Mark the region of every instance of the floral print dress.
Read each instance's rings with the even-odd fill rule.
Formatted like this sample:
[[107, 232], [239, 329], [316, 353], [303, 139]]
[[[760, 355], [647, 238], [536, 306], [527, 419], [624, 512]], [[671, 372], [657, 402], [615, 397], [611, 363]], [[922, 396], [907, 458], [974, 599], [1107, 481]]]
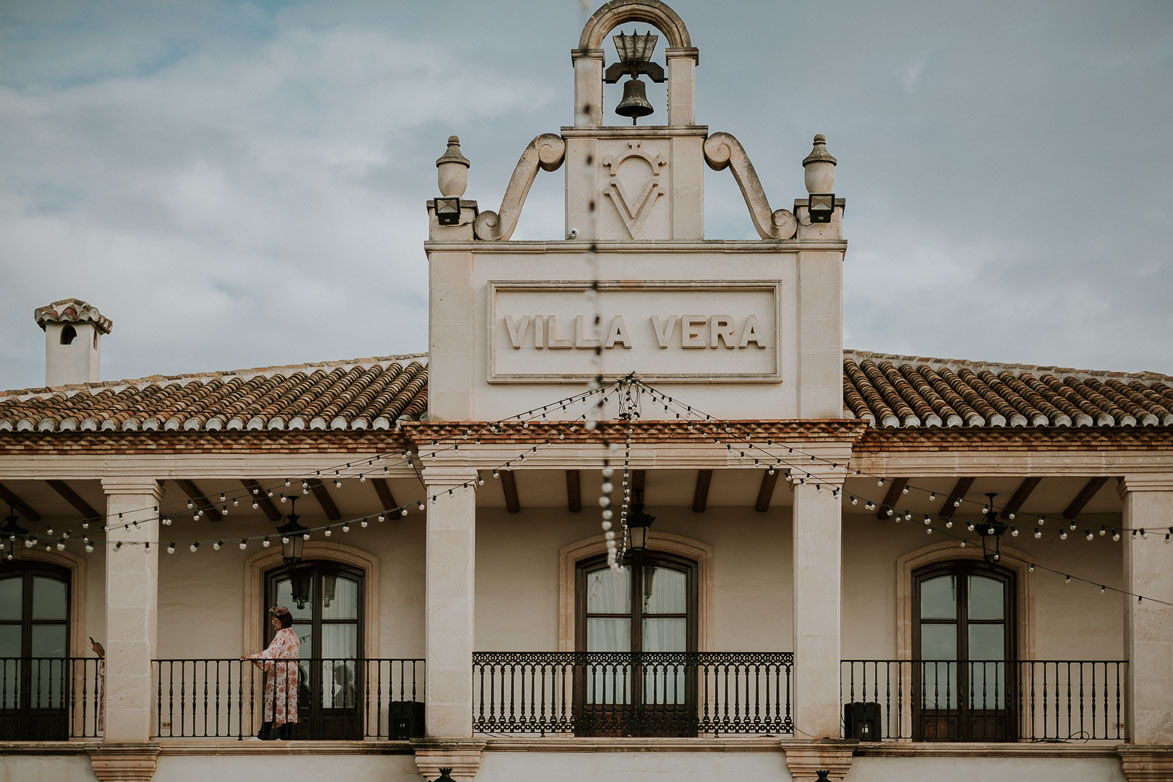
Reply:
[[[278, 631], [266, 650], [259, 654], [249, 655], [254, 664], [266, 672], [264, 695], [264, 721], [279, 725], [298, 722], [299, 666], [296, 661], [300, 655], [300, 642], [295, 632], [290, 628], [283, 628]], [[295, 662], [269, 662], [272, 660], [295, 660]]]

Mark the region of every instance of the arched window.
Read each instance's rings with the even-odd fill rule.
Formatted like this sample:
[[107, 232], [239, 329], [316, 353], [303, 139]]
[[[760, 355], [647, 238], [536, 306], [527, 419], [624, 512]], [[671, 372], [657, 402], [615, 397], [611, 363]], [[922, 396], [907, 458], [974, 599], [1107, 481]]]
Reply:
[[[300, 720], [295, 735], [299, 738], [330, 739], [361, 739], [363, 735], [362, 712], [359, 695], [363, 690], [362, 652], [364, 640], [363, 614], [364, 575], [361, 570], [330, 561], [307, 561], [292, 570], [284, 567], [270, 571], [266, 578], [266, 604], [289, 607], [294, 619], [293, 628], [300, 640], [301, 665], [299, 703]], [[265, 636], [266, 644], [272, 639], [274, 631], [266, 624]]]
[[60, 340], [60, 345], [71, 345], [75, 340], [77, 336], [76, 329], [71, 325], [67, 324], [61, 329]]
[[697, 651], [697, 563], [688, 559], [650, 551], [636, 563], [617, 572], [607, 567], [605, 556], [579, 562], [576, 571], [576, 627], [577, 651], [583, 654], [582, 680], [577, 688], [581, 735], [695, 735], [695, 684], [688, 655]]
[[35, 562], [5, 563], [0, 569], [0, 740], [64, 740], [68, 738], [69, 678], [68, 674], [70, 574], [66, 569]]
[[1015, 738], [1016, 727], [1008, 693], [1014, 692], [1015, 661], [1015, 580], [1012, 571], [977, 560], [943, 562], [913, 571], [913, 659], [919, 661], [914, 667], [914, 740], [959, 741], [1003, 741]]

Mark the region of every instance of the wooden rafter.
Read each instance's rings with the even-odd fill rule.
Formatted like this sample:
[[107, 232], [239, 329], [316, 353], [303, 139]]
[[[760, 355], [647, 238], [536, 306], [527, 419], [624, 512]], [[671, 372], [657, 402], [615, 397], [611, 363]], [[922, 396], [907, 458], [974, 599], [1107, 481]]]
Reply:
[[325, 486], [321, 480], [317, 478], [309, 478], [307, 482], [315, 498], [321, 507], [327, 518], [331, 521], [337, 521], [341, 519], [341, 514]]
[[701, 513], [706, 510], [709, 490], [713, 473], [713, 469], [700, 469], [698, 472], [694, 492], [692, 507], [693, 512], [697, 513]]
[[399, 504], [393, 494], [388, 481], [382, 478], [375, 478], [370, 481], [378, 497], [380, 504], [382, 510], [386, 511], [398, 508]]
[[513, 471], [500, 471], [500, 480], [503, 491], [507, 511], [510, 513], [516, 513], [520, 512], [520, 507], [515, 474]]
[[249, 490], [252, 500], [257, 502], [259, 506], [269, 520], [275, 523], [281, 520], [282, 515], [268, 496], [267, 491], [261, 487], [258, 481], [249, 479], [242, 479], [241, 482], [244, 487]]
[[903, 490], [907, 486], [909, 479], [905, 477], [892, 479], [881, 506], [876, 514], [877, 518], [883, 520], [888, 518], [888, 509], [895, 509], [897, 501], [902, 495]]
[[40, 514], [17, 495], [8, 488], [0, 484], [0, 499], [11, 506], [18, 513], [26, 519], [33, 522], [37, 522], [41, 520]]
[[49, 484], [49, 488], [61, 495], [61, 498], [73, 506], [76, 511], [82, 515], [82, 518], [91, 519], [98, 519], [102, 518], [102, 514], [95, 510], [94, 506], [83, 500], [79, 494], [72, 489], [74, 488], [64, 481], [44, 481]]
[[781, 471], [775, 470], [771, 471], [767, 470], [763, 474], [759, 490], [754, 507], [757, 512], [766, 512], [769, 508], [771, 499]]
[[1015, 490], [1010, 499], [1004, 506], [1001, 514], [1003, 518], [1009, 518], [1010, 515], [1017, 513], [1041, 481], [1041, 477], [1026, 477]]
[[572, 513], [579, 513], [582, 509], [581, 482], [580, 474], [579, 470], [566, 470], [567, 510]]
[[220, 511], [213, 506], [205, 494], [202, 492], [194, 481], [186, 479], [179, 479], [175, 481], [188, 497], [200, 510], [205, 515], [212, 521], [220, 521], [222, 517]]
[[1108, 481], [1108, 477], [1093, 477], [1087, 482], [1065, 510], [1063, 512], [1063, 518], [1070, 520], [1077, 517], [1092, 498], [1104, 485]]
[[938, 514], [942, 519], [946, 520], [951, 519], [957, 509], [954, 504], [957, 500], [964, 500], [965, 496], [971, 488], [976, 479], [973, 477], [961, 477], [957, 481]]

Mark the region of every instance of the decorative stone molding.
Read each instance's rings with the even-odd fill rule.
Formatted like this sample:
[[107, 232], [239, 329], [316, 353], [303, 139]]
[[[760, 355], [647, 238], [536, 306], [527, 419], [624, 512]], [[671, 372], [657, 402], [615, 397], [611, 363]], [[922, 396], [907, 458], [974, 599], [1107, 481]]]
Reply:
[[1167, 782], [1173, 779], [1173, 746], [1125, 746], [1118, 747], [1123, 773], [1129, 782]]
[[586, 23], [580, 37], [579, 50], [597, 50], [602, 48], [605, 36], [616, 27], [626, 22], [642, 22], [652, 25], [664, 33], [670, 46], [677, 48], [691, 48], [692, 44], [686, 25], [673, 9], [658, 0], [611, 0], [596, 11]]
[[703, 147], [706, 163], [714, 170], [719, 171], [730, 168], [744, 198], [754, 225], [762, 239], [788, 240], [794, 238], [797, 230], [797, 221], [793, 213], [785, 209], [771, 210], [767, 197], [756, 172], [740, 142], [729, 133], [719, 132], [710, 135], [706, 140]]
[[99, 782], [149, 782], [153, 777], [157, 767], [159, 748], [158, 744], [136, 743], [116, 743], [99, 746], [90, 752], [91, 767]]
[[432, 782], [441, 776], [440, 768], [451, 769], [449, 776], [457, 782], [473, 782], [481, 764], [485, 742], [469, 740], [420, 739], [412, 742], [417, 767], [425, 782]]
[[95, 631], [86, 627], [86, 596], [88, 589], [86, 558], [67, 551], [51, 552], [32, 548], [18, 550], [19, 560], [41, 562], [69, 569], [72, 587], [70, 593], [69, 619], [71, 631], [70, 656], [75, 657], [85, 657], [92, 654], [87, 637]]
[[475, 219], [474, 232], [477, 239], [492, 241], [508, 241], [516, 227], [522, 208], [539, 168], [546, 171], [556, 171], [565, 160], [566, 142], [558, 135], [548, 133], [537, 136], [524, 150], [507, 187], [499, 212], [487, 211], [481, 212]]
[[783, 742], [783, 748], [788, 769], [795, 782], [813, 781], [819, 778], [819, 770], [828, 771], [828, 778], [834, 782], [843, 782], [852, 764], [854, 748], [859, 744], [856, 740], [828, 739], [820, 741], [807, 741]]
[[[975, 547], [959, 548], [955, 541], [937, 543], [920, 548], [899, 557], [896, 562], [897, 574], [897, 658], [903, 660], [912, 659], [912, 574], [914, 570], [938, 562], [961, 560], [982, 560], [982, 551]], [[1017, 653], [1022, 660], [1034, 659], [1035, 640], [1034, 636], [1033, 601], [1031, 594], [1031, 580], [1028, 563], [1034, 558], [1023, 551], [1003, 546], [1003, 557], [999, 565], [1015, 573], [1017, 594], [1015, 631], [1018, 642]]]
[[[705, 651], [712, 648], [710, 633], [712, 610], [713, 576], [712, 571], [713, 548], [705, 543], [667, 532], [649, 531], [647, 545], [650, 550], [677, 555], [695, 561], [697, 565], [698, 593], [698, 621], [699, 651]], [[559, 651], [575, 651], [575, 587], [576, 567], [578, 561], [606, 553], [607, 549], [602, 534], [563, 547], [559, 553], [559, 598], [558, 637]]]
[[[306, 541], [303, 550], [303, 560], [326, 560], [345, 564], [364, 571], [364, 654], [369, 658], [379, 658], [380, 572], [379, 559], [365, 551], [338, 543], [327, 541]], [[264, 615], [267, 608], [264, 604], [264, 573], [282, 564], [282, 549], [277, 545], [249, 556], [244, 563], [243, 606], [243, 653], [249, 653], [263, 648]]]

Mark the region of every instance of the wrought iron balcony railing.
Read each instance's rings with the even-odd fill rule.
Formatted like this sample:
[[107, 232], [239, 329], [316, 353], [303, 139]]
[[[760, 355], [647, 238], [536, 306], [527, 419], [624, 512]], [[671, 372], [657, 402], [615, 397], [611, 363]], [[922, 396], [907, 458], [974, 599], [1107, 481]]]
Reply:
[[61, 741], [73, 738], [96, 738], [102, 734], [102, 697], [104, 674], [104, 660], [93, 658], [0, 657], [0, 740], [33, 741]]
[[789, 652], [712, 652], [690, 653], [660, 652], [475, 652], [473, 657], [474, 729], [485, 733], [569, 734], [587, 736], [685, 736], [733, 734], [785, 735], [794, 733], [791, 706], [793, 654]]
[[1127, 660], [1086, 661], [1026, 660], [1001, 661], [863, 660], [842, 660], [840, 685], [845, 737], [874, 740], [909, 739], [916, 741], [1005, 741], [1126, 740], [1124, 705]]
[[298, 714], [287, 738], [336, 740], [405, 739], [423, 735], [424, 661], [420, 659], [393, 659], [320, 658], [291, 661], [260, 661], [268, 664], [264, 671], [251, 660], [225, 659], [161, 659], [153, 661], [156, 696], [156, 738], [247, 738], [259, 733], [267, 717]]

